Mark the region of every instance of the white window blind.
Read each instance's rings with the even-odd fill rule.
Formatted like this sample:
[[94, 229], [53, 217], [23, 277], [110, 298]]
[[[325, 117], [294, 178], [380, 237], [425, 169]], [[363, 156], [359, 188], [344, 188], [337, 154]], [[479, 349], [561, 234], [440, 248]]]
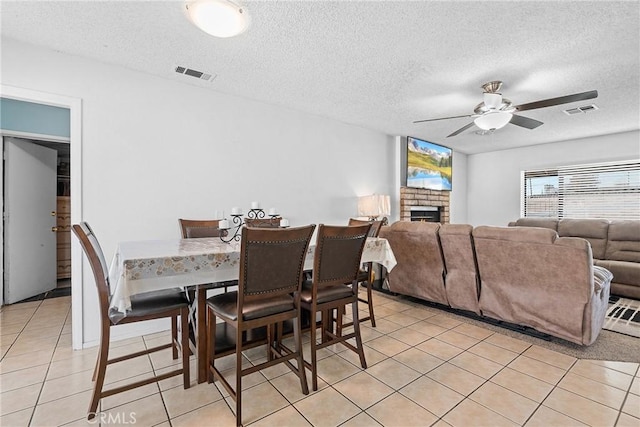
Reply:
[[546, 170], [524, 171], [524, 188], [521, 197], [523, 201], [522, 206], [522, 216], [527, 217], [547, 217], [558, 218], [558, 174], [556, 168], [551, 170]]
[[546, 170], [524, 171], [522, 197], [523, 217], [583, 218], [630, 219], [640, 219], [640, 159], [631, 161], [602, 163], [584, 165], [564, 166]]

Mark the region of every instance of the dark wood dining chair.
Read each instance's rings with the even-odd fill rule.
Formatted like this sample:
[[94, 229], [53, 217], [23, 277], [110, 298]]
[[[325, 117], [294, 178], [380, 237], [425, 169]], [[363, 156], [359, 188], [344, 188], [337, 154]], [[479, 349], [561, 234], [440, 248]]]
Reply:
[[[309, 310], [311, 319], [316, 319], [317, 313], [321, 312], [321, 342], [317, 343], [316, 332], [318, 328], [312, 323], [310, 328], [311, 362], [305, 365], [311, 369], [312, 374], [313, 390], [317, 390], [317, 351], [322, 348], [336, 344], [341, 343], [358, 354], [363, 370], [367, 367], [362, 343], [358, 313], [358, 275], [360, 267], [362, 254], [371, 224], [353, 226], [331, 226], [319, 224], [314, 257], [314, 266], [311, 280], [306, 280], [303, 284], [301, 295], [301, 302], [303, 309]], [[342, 309], [350, 303], [352, 310], [353, 332], [345, 335], [341, 329], [335, 332], [329, 323], [333, 321], [332, 315], [333, 311]], [[356, 347], [347, 341], [355, 337]]]
[[[303, 394], [309, 393], [302, 350], [300, 292], [303, 274], [304, 262], [315, 224], [303, 227], [271, 229], [265, 228], [243, 228], [241, 238], [241, 252], [238, 290], [214, 296], [207, 300], [207, 317], [208, 357], [210, 380], [219, 380], [236, 402], [236, 416], [237, 426], [242, 424], [242, 377], [280, 363], [285, 363], [299, 378]], [[216, 357], [216, 329], [225, 325], [217, 325], [217, 317], [235, 330], [235, 389], [215, 366]], [[253, 330], [266, 327], [267, 335], [266, 339], [268, 356], [265, 362], [243, 369], [242, 364], [243, 339]], [[287, 348], [281, 341], [281, 324], [286, 321], [293, 321], [295, 349]], [[291, 359], [297, 359], [296, 366], [291, 363]]]
[[[237, 280], [230, 280], [232, 281], [204, 283], [185, 287], [185, 292], [190, 304], [189, 322], [190, 320], [190, 334], [191, 342], [193, 343], [192, 352], [197, 352], [197, 342], [203, 343], [205, 340], [197, 340], [196, 333], [199, 324], [204, 332], [205, 317], [203, 309], [201, 317], [198, 317], [198, 306], [204, 308], [204, 303], [198, 304], [196, 294], [198, 288], [202, 291], [201, 295], [206, 295], [206, 290], [222, 288], [226, 293], [229, 287], [237, 286]], [[178, 218], [182, 239], [220, 237], [221, 233], [219, 229], [219, 220], [199, 220]]]
[[269, 217], [270, 218], [245, 218], [244, 222], [247, 227], [252, 228], [279, 228], [280, 226], [281, 217], [277, 217], [273, 218]]
[[[179, 223], [181, 234], [183, 239], [198, 238], [219, 237], [221, 233], [218, 227], [220, 220], [196, 220], [179, 218]], [[194, 321], [196, 314], [196, 307], [193, 303], [194, 302], [195, 292], [198, 287], [204, 287], [204, 289], [209, 289], [224, 288], [225, 293], [228, 287], [237, 286], [237, 280], [230, 280], [232, 281], [219, 282], [196, 285], [187, 287], [186, 291], [190, 302], [192, 304], [190, 318]]]
[[220, 231], [218, 227], [219, 223], [219, 220], [197, 220], [185, 219], [179, 218], [179, 224], [183, 238], [195, 238], [216, 237], [220, 236]]
[[[359, 268], [358, 277], [358, 283], [364, 285], [366, 289], [367, 295], [366, 299], [358, 294], [358, 300], [363, 303], [367, 304], [368, 310], [368, 316], [362, 317], [359, 322], [370, 321], [372, 327], [376, 327], [373, 300], [373, 293], [372, 289], [374, 279], [373, 262], [367, 262]], [[367, 237], [378, 237], [383, 221], [373, 220], [375, 221], [367, 221], [350, 218], [348, 224], [349, 226], [371, 224], [371, 227]], [[339, 330], [344, 327], [352, 326], [352, 322], [343, 323], [342, 318], [343, 310], [338, 310], [337, 327]]]
[[[108, 269], [103, 252], [95, 235], [87, 222], [72, 225], [72, 230], [79, 240], [92, 269], [98, 293], [101, 319], [101, 332], [100, 347], [93, 377], [94, 387], [88, 413], [89, 421], [95, 417], [99, 402], [102, 398], [178, 375], [183, 375], [183, 386], [186, 390], [190, 386], [188, 318], [189, 305], [181, 289], [171, 289], [144, 293], [131, 296], [132, 309], [116, 324], [109, 315], [110, 289]], [[121, 325], [164, 318], [171, 318], [171, 343], [109, 359], [109, 349], [111, 328]], [[162, 350], [172, 348], [173, 359], [178, 359], [178, 353], [182, 352], [182, 366], [169, 372], [147, 378], [109, 389], [104, 389], [105, 374], [108, 365]], [[178, 316], [180, 320], [180, 333], [178, 333]]]

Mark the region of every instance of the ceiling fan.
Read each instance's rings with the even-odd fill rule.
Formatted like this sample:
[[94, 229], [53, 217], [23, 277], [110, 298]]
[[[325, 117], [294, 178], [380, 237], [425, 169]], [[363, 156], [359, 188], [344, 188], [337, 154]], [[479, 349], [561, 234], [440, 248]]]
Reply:
[[474, 109], [474, 114], [463, 115], [432, 119], [418, 120], [412, 123], [418, 123], [466, 117], [475, 117], [474, 121], [466, 125], [447, 136], [447, 138], [458, 135], [475, 125], [485, 131], [493, 131], [501, 128], [505, 126], [509, 123], [529, 129], [534, 129], [543, 124], [543, 122], [523, 116], [514, 114], [518, 112], [542, 108], [596, 98], [599, 93], [595, 90], [542, 100], [514, 106], [510, 100], [503, 97], [499, 92], [502, 85], [502, 81], [491, 81], [481, 86], [484, 91], [484, 101], [477, 105]]

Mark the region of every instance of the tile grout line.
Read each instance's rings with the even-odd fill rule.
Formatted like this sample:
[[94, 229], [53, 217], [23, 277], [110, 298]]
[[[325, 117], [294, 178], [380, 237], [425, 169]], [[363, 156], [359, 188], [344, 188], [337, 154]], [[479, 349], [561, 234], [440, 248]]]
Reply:
[[627, 415], [631, 415], [623, 411], [623, 409], [631, 393], [631, 390], [636, 377], [640, 371], [640, 365], [638, 368], [637, 366], [635, 373], [632, 377], [632, 379], [628, 387], [619, 410], [615, 421], [615, 425], [617, 425], [618, 421], [619, 421], [622, 414], [624, 413]]
[[571, 369], [580, 359], [576, 359], [571, 365], [565, 372], [562, 377], [558, 380], [540, 402], [536, 402], [538, 407], [532, 412], [523, 425], [526, 425], [527, 422], [531, 420], [531, 419], [537, 412], [540, 408], [544, 406], [544, 407], [560, 413], [565, 416], [575, 420], [578, 422], [582, 423], [582, 422], [569, 415], [562, 412], [557, 411], [550, 407], [544, 405], [544, 403], [558, 386], [564, 377], [569, 373]]
[[[16, 344], [15, 343], [23, 332], [26, 327], [31, 320], [35, 317], [36, 313], [42, 304], [43, 300], [39, 301], [37, 306], [29, 318], [24, 324], [24, 325], [17, 334], [16, 337], [2, 357], [0, 357], [0, 362], [4, 361], [12, 347]], [[2, 311], [6, 313], [6, 309]]]
[[[470, 397], [473, 393], [485, 385], [486, 383], [491, 382], [491, 379], [495, 377], [498, 373], [504, 370], [514, 360], [521, 356], [526, 356], [524, 353], [528, 350], [534, 346], [534, 344], [530, 344], [519, 353], [517, 357], [512, 360], [509, 364], [501, 366], [503, 367], [495, 373], [489, 378], [487, 379], [480, 385], [472, 391], [459, 402], [455, 405], [448, 411], [440, 417], [439, 417], [437, 422], [444, 419], [445, 416], [452, 411], [463, 402], [468, 399], [492, 412], [497, 414], [511, 421], [517, 422], [504, 415], [497, 412], [491, 408], [488, 407], [479, 402], [477, 402]], [[539, 409], [543, 404], [544, 400], [557, 388], [559, 383], [569, 372], [571, 368], [576, 364], [579, 359], [574, 357], [575, 359], [569, 368], [564, 370], [565, 371], [561, 379], [555, 384], [549, 384], [553, 386], [553, 387], [547, 394], [544, 399], [537, 403], [536, 409], [528, 416], [526, 421], [527, 423]], [[492, 334], [480, 340], [476, 343], [470, 347], [466, 349], [462, 349], [463, 351], [457, 355], [453, 357], [448, 360], [444, 361], [444, 363], [449, 363], [454, 366], [458, 367], [458, 368], [466, 371], [474, 375], [478, 375], [477, 374], [457, 365], [450, 363], [451, 360], [459, 355], [467, 352], [473, 347], [481, 342], [484, 342], [490, 337], [497, 333], [493, 332]], [[462, 334], [471, 338], [478, 339], [461, 331], [454, 331], [459, 325], [457, 326], [447, 329], [447, 331], [439, 334], [429, 339], [437, 338], [437, 336], [441, 335], [449, 331], [453, 331]], [[500, 385], [492, 382], [493, 384], [518, 395], [529, 400], [533, 400], [514, 391]], [[445, 384], [443, 384], [436, 380], [431, 379], [457, 393], [460, 393], [456, 391], [457, 390], [452, 389]], [[419, 403], [408, 397], [407, 398], [419, 406], [428, 411], [428, 409], [419, 404]], [[557, 368], [557, 366], [539, 360], [534, 358], [531, 359], [553, 366]], [[481, 355], [473, 354], [486, 360], [490, 360]], [[567, 417], [573, 418], [568, 415], [563, 413]], [[531, 376], [523, 372], [522, 374], [529, 376]], [[458, 347], [453, 344], [449, 344], [455, 347]], [[409, 383], [409, 384], [418, 380], [417, 379]], [[416, 348], [415, 345], [410, 348]], [[511, 351], [513, 350], [506, 349], [505, 350]], [[399, 392], [399, 390], [395, 390], [395, 392]], [[422, 376], [426, 375], [426, 373], [421, 375]], [[397, 361], [401, 364], [402, 362]], [[591, 399], [588, 400], [594, 401]], [[384, 334], [387, 335], [389, 334]], [[441, 366], [443, 365], [438, 365]], [[521, 371], [516, 371], [519, 372]], [[534, 378], [536, 377], [531, 377]], [[625, 398], [626, 400], [626, 395]], [[600, 402], [595, 402], [598, 403]]]
[[[69, 304], [64, 320], [62, 323], [62, 327], [58, 335], [58, 339], [56, 341], [56, 345], [52, 353], [49, 361], [47, 365], [46, 372], [43, 381], [32, 411], [29, 421], [30, 426], [33, 422], [34, 416], [44, 389], [44, 387], [47, 381], [47, 377], [51, 367], [55, 353], [55, 350], [60, 342], [61, 336], [64, 329], [64, 325], [67, 319], [71, 312], [71, 305]], [[43, 298], [34, 313], [33, 318], [44, 303], [44, 299]]]

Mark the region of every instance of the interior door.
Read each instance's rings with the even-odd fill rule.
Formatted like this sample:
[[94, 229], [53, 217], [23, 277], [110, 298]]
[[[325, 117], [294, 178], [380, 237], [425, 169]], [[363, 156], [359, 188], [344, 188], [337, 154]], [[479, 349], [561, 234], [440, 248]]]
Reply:
[[56, 221], [57, 151], [20, 138], [4, 137], [4, 281], [5, 297], [4, 302], [9, 304], [23, 300], [55, 288], [57, 284], [56, 269]]

